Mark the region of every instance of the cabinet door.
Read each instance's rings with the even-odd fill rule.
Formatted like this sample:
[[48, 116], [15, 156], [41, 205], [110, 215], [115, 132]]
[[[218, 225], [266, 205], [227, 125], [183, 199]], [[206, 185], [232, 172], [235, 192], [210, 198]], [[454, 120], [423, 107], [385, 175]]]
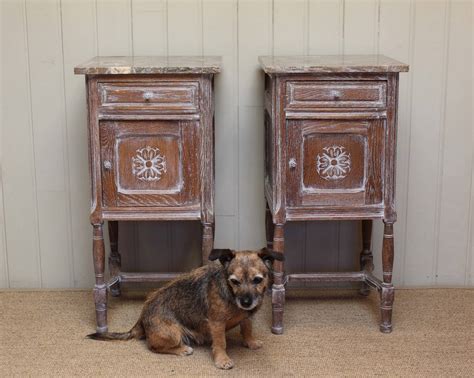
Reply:
[[303, 206], [341, 206], [374, 205], [381, 204], [383, 200], [383, 175], [385, 135], [385, 120], [292, 120], [287, 122], [287, 155], [288, 161], [286, 166], [287, 178], [287, 204], [292, 207]]
[[189, 205], [199, 202], [200, 183], [199, 176], [200, 169], [199, 150], [199, 130], [197, 122], [173, 121], [105, 121], [100, 123], [102, 180], [103, 184], [103, 203], [105, 207], [138, 206], [166, 206]]

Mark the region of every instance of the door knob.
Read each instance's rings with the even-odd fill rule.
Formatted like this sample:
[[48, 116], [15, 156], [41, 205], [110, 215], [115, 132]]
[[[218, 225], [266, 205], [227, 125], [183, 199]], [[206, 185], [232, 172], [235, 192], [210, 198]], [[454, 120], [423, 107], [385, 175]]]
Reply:
[[148, 91], [143, 94], [143, 97], [145, 101], [150, 101], [153, 97], [153, 92], [149, 91]]
[[105, 160], [103, 163], [103, 166], [105, 170], [110, 170], [112, 168], [112, 164], [109, 160]]
[[296, 159], [295, 158], [291, 158], [289, 161], [289, 168], [291, 169], [295, 169], [297, 165]]

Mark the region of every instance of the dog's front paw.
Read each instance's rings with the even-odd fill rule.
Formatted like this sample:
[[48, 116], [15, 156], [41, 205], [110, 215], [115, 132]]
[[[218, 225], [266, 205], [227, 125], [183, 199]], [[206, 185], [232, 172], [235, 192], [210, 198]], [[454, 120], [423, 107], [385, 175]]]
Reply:
[[244, 340], [243, 345], [248, 348], [252, 350], [260, 349], [263, 345], [263, 342], [259, 340], [253, 339], [249, 340]]
[[218, 368], [226, 370], [231, 369], [234, 365], [233, 361], [226, 355], [224, 356], [220, 356], [215, 358], [215, 366]]
[[189, 346], [185, 346], [180, 354], [182, 356], [187, 356], [192, 355], [194, 350], [193, 349], [193, 348]]

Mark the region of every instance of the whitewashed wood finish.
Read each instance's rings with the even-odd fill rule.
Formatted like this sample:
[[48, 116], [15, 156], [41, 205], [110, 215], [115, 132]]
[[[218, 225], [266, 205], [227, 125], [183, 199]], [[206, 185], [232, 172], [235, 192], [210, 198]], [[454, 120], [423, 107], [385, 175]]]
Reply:
[[[466, 78], [472, 69], [472, 5], [470, 1], [314, 0], [68, 0], [22, 1], [2, 0], [2, 103], [0, 217], [0, 287], [89, 287], [93, 277], [90, 253], [90, 238], [85, 99], [83, 76], [73, 76], [72, 67], [96, 55], [223, 55], [223, 73], [216, 78], [216, 247], [256, 248], [264, 244], [263, 153], [263, 82], [256, 57], [271, 54], [381, 53], [410, 64], [410, 73], [400, 75], [400, 104], [397, 164], [397, 200], [398, 220], [395, 226], [395, 284], [406, 286], [474, 286], [474, 207], [472, 85]], [[318, 232], [325, 245], [338, 244], [331, 251], [339, 256], [316, 251], [311, 260], [325, 256], [342, 269], [350, 268], [350, 254], [345, 252], [359, 239], [356, 224], [335, 222], [331, 225], [310, 224], [298, 234], [301, 228], [291, 227], [296, 245], [305, 242], [298, 239]], [[375, 222], [373, 241], [376, 267], [380, 266], [381, 227]], [[167, 241], [174, 233], [168, 226]]]

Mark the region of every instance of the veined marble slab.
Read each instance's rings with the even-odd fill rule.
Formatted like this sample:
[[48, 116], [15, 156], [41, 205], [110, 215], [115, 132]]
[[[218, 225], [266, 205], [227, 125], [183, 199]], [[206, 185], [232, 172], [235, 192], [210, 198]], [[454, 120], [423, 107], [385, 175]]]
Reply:
[[97, 56], [86, 62], [75, 67], [73, 73], [78, 74], [93, 75], [100, 74], [213, 74], [221, 72], [221, 57], [215, 56]]
[[407, 72], [409, 68], [408, 65], [382, 55], [316, 55], [314, 56], [260, 56], [259, 61], [263, 69], [267, 73], [340, 73], [363, 72], [373, 73], [382, 72]]

